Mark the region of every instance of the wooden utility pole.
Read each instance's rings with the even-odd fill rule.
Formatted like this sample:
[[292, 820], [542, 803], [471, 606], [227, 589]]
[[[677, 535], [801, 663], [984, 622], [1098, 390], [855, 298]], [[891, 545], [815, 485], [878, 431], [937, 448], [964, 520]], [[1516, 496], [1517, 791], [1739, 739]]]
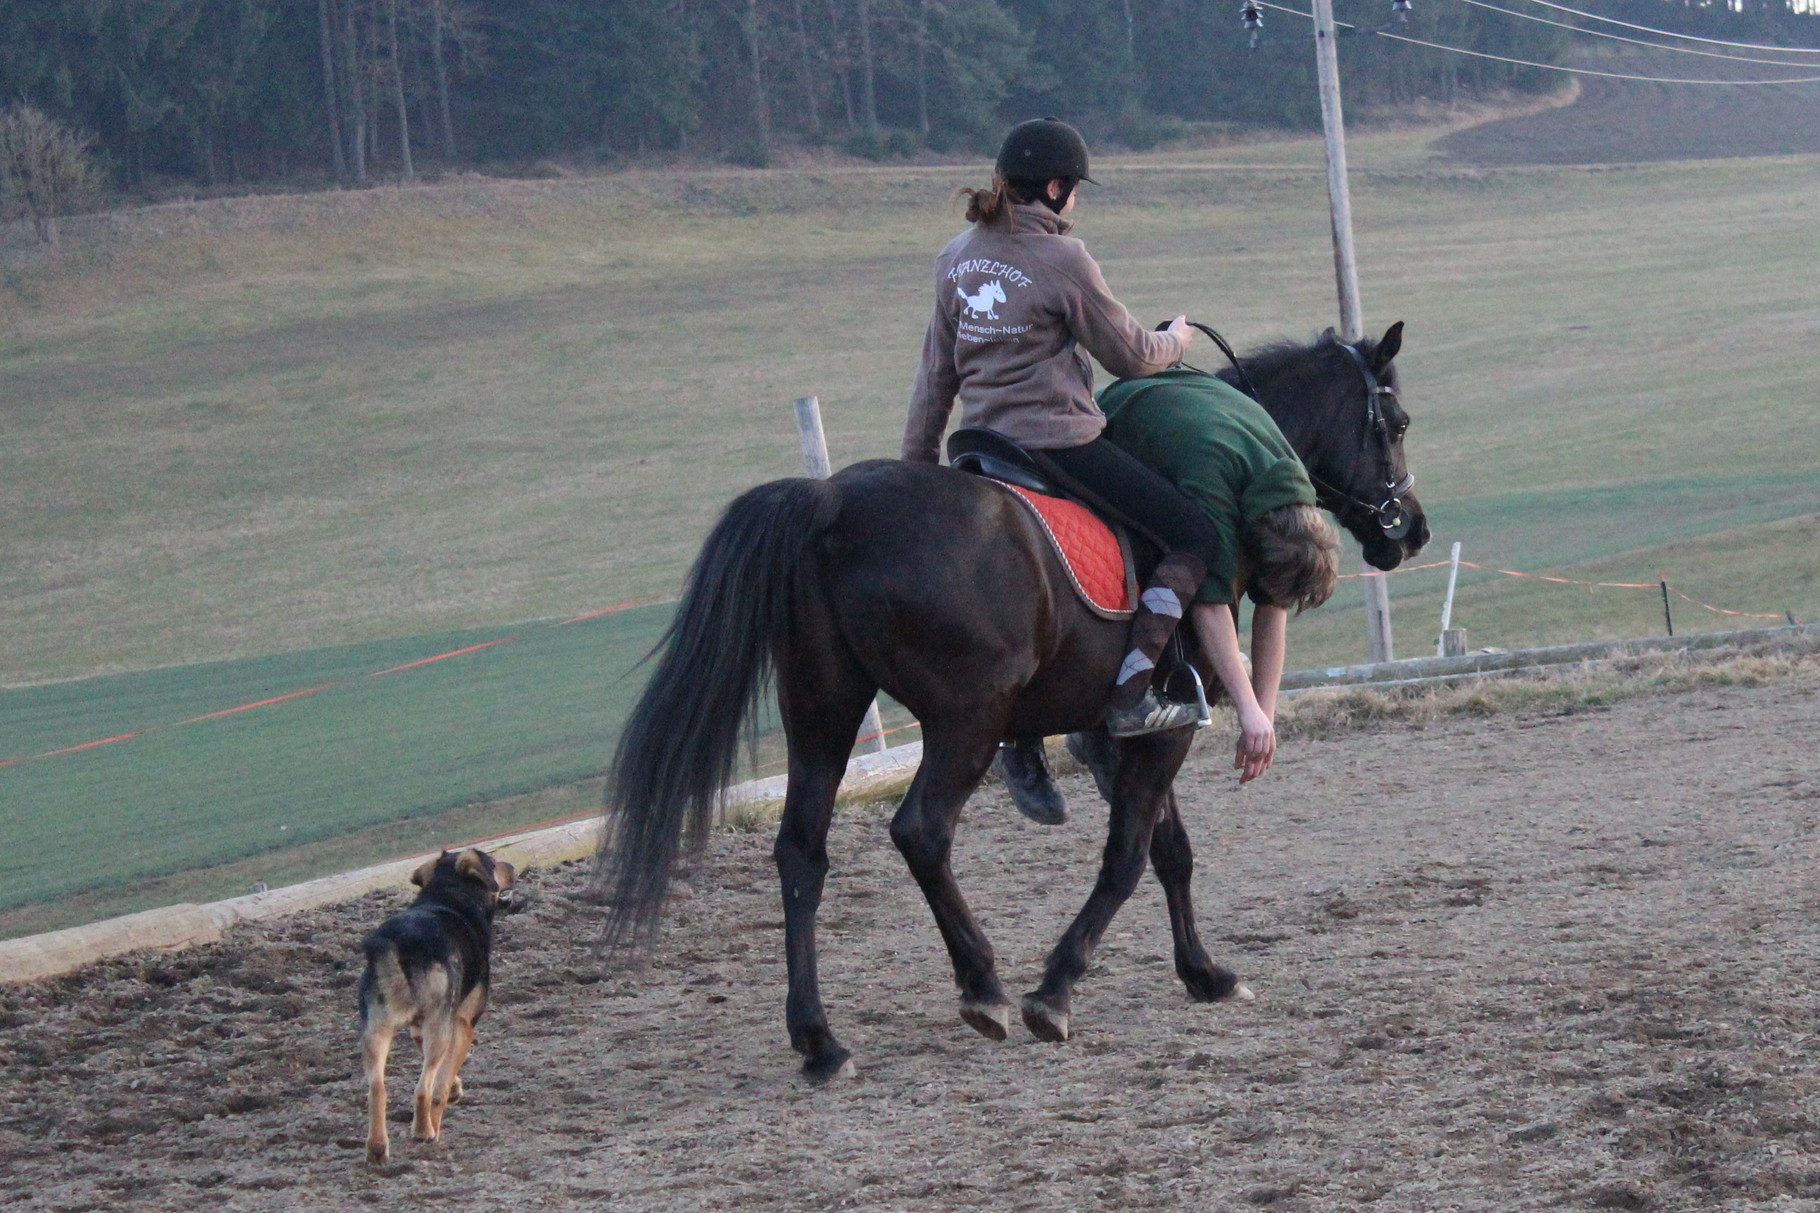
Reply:
[[[1325, 140], [1334, 260], [1341, 319], [1340, 335], [1348, 343], [1358, 342], [1365, 334], [1356, 266], [1337, 59], [1336, 32], [1331, 0], [1313, 0], [1318, 79]], [[1364, 582], [1370, 658], [1374, 663], [1395, 660], [1386, 577], [1366, 575]]]

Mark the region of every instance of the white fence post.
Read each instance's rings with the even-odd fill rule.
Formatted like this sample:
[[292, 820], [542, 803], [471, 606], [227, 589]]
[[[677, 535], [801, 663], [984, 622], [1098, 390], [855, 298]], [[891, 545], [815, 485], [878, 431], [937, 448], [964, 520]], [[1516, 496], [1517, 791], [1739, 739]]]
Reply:
[[[793, 401], [806, 473], [812, 478], [826, 478], [832, 473], [817, 396], [806, 396]], [[858, 734], [860, 753], [881, 752], [886, 748], [881, 717], [876, 698], [869, 707]]]
[[1451, 626], [1451, 617], [1462, 547], [1460, 540], [1452, 543], [1450, 571], [1441, 618], [1441, 630], [1442, 636], [1437, 645], [1437, 656], [1446, 656], [1446, 634]]

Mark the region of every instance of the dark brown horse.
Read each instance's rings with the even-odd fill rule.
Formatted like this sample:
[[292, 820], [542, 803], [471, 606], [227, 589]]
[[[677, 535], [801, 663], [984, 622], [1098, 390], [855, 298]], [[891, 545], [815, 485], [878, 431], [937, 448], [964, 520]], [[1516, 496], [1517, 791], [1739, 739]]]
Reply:
[[[949, 858], [955, 822], [1002, 740], [1096, 729], [1127, 642], [1126, 625], [1099, 618], [1078, 601], [1039, 528], [1007, 492], [960, 471], [928, 464], [868, 460], [825, 480], [787, 479], [760, 485], [733, 501], [703, 545], [647, 686], [614, 756], [598, 889], [610, 906], [609, 938], [634, 939], [654, 929], [679, 852], [703, 844], [740, 748], [740, 726], [774, 677], [788, 749], [788, 788], [775, 850], [785, 916], [788, 1034], [809, 1075], [825, 1077], [850, 1068], [850, 1056], [828, 1027], [818, 986], [815, 921], [827, 868], [825, 842], [838, 789], [864, 712], [881, 689], [911, 711], [923, 726], [922, 765], [891, 823], [890, 834], [923, 891], [952, 958], [963, 1020], [989, 1038], [1004, 1039], [1011, 1017], [991, 948], [951, 874]], [[1401, 444], [1407, 420], [1394, 395], [1400, 323], [1377, 341], [1278, 346], [1241, 361], [1257, 393], [1306, 462], [1328, 507], [1363, 544], [1368, 561], [1387, 570], [1424, 545], [1427, 527], [1404, 465]], [[1119, 741], [1106, 850], [1098, 880], [1080, 913], [1048, 957], [1042, 983], [1022, 1001], [1022, 1018], [1035, 1036], [1067, 1039], [1071, 991], [1118, 908], [1136, 887], [1148, 856], [1166, 892], [1179, 975], [1194, 998], [1211, 1002], [1234, 992], [1236, 976], [1211, 961], [1198, 938], [1190, 896], [1192, 851], [1170, 787], [1195, 732], [1190, 728]]]

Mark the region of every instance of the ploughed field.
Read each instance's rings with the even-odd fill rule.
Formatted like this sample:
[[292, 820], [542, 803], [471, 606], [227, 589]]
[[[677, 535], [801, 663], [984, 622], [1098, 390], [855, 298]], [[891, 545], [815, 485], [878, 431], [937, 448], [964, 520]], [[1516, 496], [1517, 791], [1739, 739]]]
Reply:
[[[374, 1171], [363, 1162], [354, 996], [360, 935], [405, 900], [401, 892], [302, 915], [188, 953], [126, 957], [39, 986], [0, 988], [0, 1202], [15, 1210], [356, 1208], [903, 1209], [1747, 1209], [1820, 1199], [1820, 1062], [1816, 1062], [1820, 684], [1809, 674], [1772, 684], [1656, 694], [1573, 715], [1502, 715], [1288, 742], [1276, 771], [1240, 792], [1226, 768], [1227, 738], [1206, 735], [1178, 785], [1201, 859], [1195, 887], [1209, 948], [1256, 990], [1256, 1002], [1193, 1005], [1174, 978], [1161, 894], [1149, 879], [1118, 919], [1077, 997], [1071, 1043], [986, 1042], [958, 1022], [945, 953], [885, 830], [888, 806], [849, 809], [837, 820], [821, 935], [824, 989], [835, 1028], [856, 1054], [858, 1077], [819, 1089], [801, 1080], [783, 1034], [780, 919], [768, 831], [723, 833], [693, 871], [645, 968], [604, 967], [589, 950], [600, 912], [580, 898], [586, 865], [530, 874], [523, 909], [500, 920], [493, 1002], [440, 1146], [419, 1147], [395, 1124], [393, 1164]], [[1105, 816], [1084, 777], [1066, 778], [1074, 818], [1051, 830], [1023, 823], [994, 786], [969, 805], [954, 861], [1014, 992], [1033, 986], [1042, 957], [1091, 884]], [[393, 1108], [407, 1107], [416, 1051], [406, 1042], [393, 1052]]]
[[1761, 57], [1781, 60], [1775, 64], [1733, 64], [1721, 58], [1644, 53], [1584, 62], [1594, 70], [1667, 79], [1807, 80], [1799, 84], [1696, 85], [1582, 76], [1574, 104], [1472, 127], [1439, 139], [1436, 148], [1459, 159], [1489, 165], [1584, 165], [1805, 154], [1820, 152], [1820, 124], [1812, 119], [1820, 94], [1811, 56], [1772, 53]]

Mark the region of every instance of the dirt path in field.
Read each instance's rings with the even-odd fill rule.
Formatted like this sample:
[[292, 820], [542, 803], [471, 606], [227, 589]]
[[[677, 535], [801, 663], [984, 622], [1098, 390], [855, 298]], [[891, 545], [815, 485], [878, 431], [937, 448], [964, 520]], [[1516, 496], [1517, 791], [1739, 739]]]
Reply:
[[[1580, 94], [1573, 104], [1472, 127], [1440, 138], [1434, 148], [1460, 160], [1491, 166], [1538, 164], [1587, 165], [1820, 153], [1820, 83], [1755, 85], [1676, 84], [1582, 76]], [[1638, 55], [1611, 60], [1587, 61], [1596, 70], [1669, 79], [1786, 79], [1814, 77], [1817, 68], [1736, 65], [1714, 58]]]
[[[176, 956], [125, 958], [37, 987], [0, 990], [0, 1201], [17, 1210], [524, 1209], [1077, 1209], [1130, 1207], [1214, 1210], [1812, 1209], [1820, 1198], [1820, 876], [1820, 684], [1811, 680], [1651, 697], [1572, 717], [1493, 718], [1290, 744], [1275, 773], [1238, 793], [1210, 736], [1180, 783], [1202, 862], [1195, 884], [1209, 945], [1257, 990], [1252, 1004], [1192, 1005], [1174, 979], [1160, 891], [1149, 880], [1120, 917], [1076, 999], [1072, 1043], [986, 1042], [959, 1024], [941, 945], [873, 807], [841, 817], [823, 925], [823, 980], [834, 1024], [861, 1066], [857, 1079], [816, 1090], [799, 1080], [783, 1035], [779, 915], [766, 835], [719, 838], [644, 972], [602, 972], [585, 946], [596, 923], [575, 868], [534, 875], [527, 909], [502, 921], [493, 1004], [441, 1147], [398, 1142], [396, 1162], [375, 1174], [363, 1164], [353, 991], [357, 939], [403, 897], [379, 895]], [[1104, 816], [1083, 779], [1070, 779], [1074, 821], [1050, 831], [1019, 821], [996, 791], [977, 796], [961, 836], [956, 870], [996, 944], [1009, 987], [1022, 991], [1092, 879]], [[394, 1095], [408, 1091], [415, 1058], [407, 1042], [394, 1055]]]

